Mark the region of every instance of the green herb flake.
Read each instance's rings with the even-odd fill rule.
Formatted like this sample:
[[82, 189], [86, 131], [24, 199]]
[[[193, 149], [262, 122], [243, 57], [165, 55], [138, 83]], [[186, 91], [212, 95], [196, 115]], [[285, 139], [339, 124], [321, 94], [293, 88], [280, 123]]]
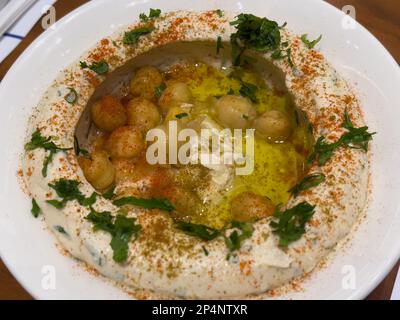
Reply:
[[33, 217], [38, 218], [41, 213], [41, 209], [34, 198], [32, 200], [32, 207], [31, 212], [33, 216]]
[[256, 85], [250, 83], [244, 82], [242, 82], [242, 85], [239, 91], [239, 92], [242, 96], [247, 98], [251, 100], [254, 103], [258, 103], [259, 101], [256, 95], [258, 88]]
[[178, 119], [182, 119], [189, 116], [188, 113], [179, 113], [181, 114], [177, 114], [175, 117]]
[[209, 256], [209, 252], [205, 246], [202, 246], [202, 249], [205, 256]]
[[217, 39], [216, 51], [217, 55], [221, 52], [219, 51], [224, 48], [224, 45], [223, 45], [221, 36], [218, 36]]
[[48, 200], [47, 203], [53, 206], [58, 209], [63, 209], [69, 201], [77, 200], [80, 205], [88, 207], [93, 205], [97, 199], [97, 195], [98, 194], [94, 193], [87, 199], [81, 192], [78, 187], [80, 183], [78, 181], [74, 180], [61, 179], [52, 184], [50, 182], [49, 187], [55, 190], [57, 195], [62, 200]]
[[126, 197], [113, 201], [113, 205], [120, 207], [127, 205], [132, 205], [145, 208], [146, 209], [158, 209], [170, 212], [174, 210], [174, 208], [170, 202], [166, 199], [143, 199], [132, 197]]
[[85, 157], [90, 159], [90, 152], [88, 150], [81, 148], [77, 137], [75, 135], [74, 140], [74, 148], [77, 156], [79, 156], [81, 155]]
[[322, 183], [325, 182], [326, 178], [324, 174], [316, 173], [318, 174], [313, 174], [305, 177], [301, 182], [289, 190], [290, 194], [291, 192], [295, 198], [296, 197], [303, 191], [308, 190], [312, 188], [317, 186]]
[[152, 32], [155, 29], [152, 27], [141, 27], [143, 28], [138, 28], [134, 30], [127, 32], [125, 32], [123, 43], [126, 45], [131, 45], [136, 44], [140, 37], [148, 34]]
[[109, 72], [109, 65], [104, 60], [100, 60], [102, 61], [91, 63], [93, 64], [89, 65], [85, 62], [80, 61], [80, 65], [82, 69], [89, 69], [93, 71], [99, 75], [101, 75], [105, 74]]
[[312, 41], [308, 40], [307, 38], [307, 34], [303, 34], [301, 37], [302, 42], [308, 47], [306, 48], [312, 49], [319, 43], [322, 38], [322, 35], [321, 35], [316, 39]]
[[314, 152], [309, 156], [308, 162], [311, 163], [316, 160], [318, 160], [319, 167], [325, 165], [331, 158], [336, 150], [341, 147], [346, 147], [363, 150], [364, 152], [368, 152], [369, 143], [373, 138], [376, 133], [372, 133], [368, 132], [368, 127], [366, 126], [358, 128], [354, 127], [347, 110], [346, 109], [344, 116], [344, 121], [342, 127], [348, 131], [341, 136], [336, 142], [332, 143], [327, 143], [324, 136], [319, 137], [314, 147]]
[[116, 187], [115, 186], [111, 188], [104, 193], [103, 192], [102, 197], [108, 200], [112, 200], [115, 196], [115, 191]]
[[229, 236], [224, 236], [225, 243], [228, 249], [232, 252], [239, 250], [241, 247], [243, 242], [248, 239], [252, 237], [254, 230], [253, 225], [250, 223], [245, 223], [236, 221], [232, 221], [230, 227], [232, 229], [236, 229], [232, 232], [231, 232]]
[[278, 211], [275, 213], [273, 221], [271, 221], [270, 225], [274, 233], [279, 236], [279, 245], [282, 247], [287, 247], [291, 243], [300, 239], [302, 235], [306, 233], [305, 226], [311, 219], [314, 214], [315, 207], [306, 202], [303, 202], [293, 207], [282, 212]]
[[189, 223], [190, 222], [179, 221], [175, 226], [177, 229], [181, 231], [187, 235], [199, 238], [204, 241], [210, 241], [215, 239], [221, 235], [222, 234], [220, 230], [214, 229], [204, 225]]
[[166, 88], [167, 87], [165, 83], [161, 83], [157, 88], [156, 86], [155, 92], [155, 96], [159, 99], [162, 95]]
[[43, 137], [40, 132], [41, 131], [37, 130], [32, 134], [31, 141], [25, 144], [25, 151], [31, 151], [42, 148], [48, 153], [44, 159], [42, 173], [43, 177], [47, 177], [47, 172], [49, 164], [52, 162], [56, 153], [61, 151], [64, 152], [72, 149], [70, 148], [62, 148], [58, 147], [55, 143], [51, 141], [51, 137]]
[[160, 16], [161, 12], [161, 10], [159, 9], [153, 9], [151, 8], [148, 16], [142, 12], [139, 16], [141, 22], [147, 22], [155, 18], [158, 18]]
[[77, 91], [73, 88], [69, 87], [71, 88], [67, 88], [70, 90], [69, 92], [64, 98], [68, 103], [72, 105], [76, 103], [78, 100], [78, 95]]
[[107, 232], [112, 236], [110, 244], [113, 251], [113, 260], [119, 263], [121, 263], [127, 260], [129, 248], [129, 243], [133, 236], [136, 240], [142, 228], [141, 224], [136, 224], [136, 218], [129, 218], [120, 214], [114, 219], [110, 212], [98, 212], [91, 208], [91, 213], [85, 218], [94, 224], [94, 230], [96, 231], [101, 230]]
[[214, 11], [221, 19], [224, 15], [223, 11], [220, 9], [218, 9]]
[[69, 236], [68, 235], [68, 234], [62, 226], [55, 226], [55, 230], [62, 234]]

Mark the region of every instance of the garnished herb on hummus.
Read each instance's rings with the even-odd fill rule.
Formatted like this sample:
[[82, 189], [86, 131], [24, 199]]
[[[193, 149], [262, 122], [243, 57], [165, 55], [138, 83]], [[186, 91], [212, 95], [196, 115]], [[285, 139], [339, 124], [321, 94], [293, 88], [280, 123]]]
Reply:
[[288, 191], [293, 194], [294, 197], [297, 197], [301, 192], [312, 188], [315, 187], [324, 182], [326, 178], [324, 174], [320, 174], [316, 173], [318, 174], [313, 174], [305, 177], [302, 181]]
[[31, 141], [25, 145], [25, 151], [32, 151], [41, 148], [48, 152], [48, 154], [44, 160], [42, 172], [43, 177], [47, 177], [47, 172], [48, 166], [52, 161], [56, 153], [62, 151], [67, 151], [72, 149], [70, 148], [62, 148], [58, 147], [55, 143], [51, 141], [51, 137], [47, 137], [47, 138], [42, 136], [39, 130], [37, 130], [32, 134]]
[[237, 30], [236, 33], [231, 34], [232, 56], [232, 61], [235, 66], [239, 66], [241, 63], [241, 57], [246, 49], [252, 49], [257, 51], [274, 52], [277, 50], [280, 51], [280, 45], [281, 41], [280, 28], [277, 22], [265, 18], [261, 18], [250, 14], [241, 14], [237, 16], [235, 21], [231, 22], [231, 25], [235, 26]]
[[111, 188], [104, 193], [103, 192], [102, 197], [108, 200], [112, 200], [115, 196], [115, 191], [116, 187], [115, 186]]
[[68, 88], [70, 91], [64, 98], [68, 103], [73, 105], [74, 104], [76, 103], [78, 99], [78, 95], [77, 91], [73, 88], [69, 87], [71, 88]]
[[235, 221], [232, 221], [230, 227], [229, 225], [229, 229], [234, 229], [234, 231], [230, 233], [230, 235], [224, 237], [227, 248], [232, 252], [239, 250], [241, 248], [243, 241], [250, 238], [253, 234], [254, 230], [253, 226], [251, 223], [247, 223]]
[[308, 40], [307, 38], [307, 34], [303, 34], [301, 37], [302, 42], [307, 46], [307, 48], [312, 49], [317, 45], [315, 44], [319, 43], [322, 38], [322, 35], [321, 35], [316, 39], [312, 41]]
[[221, 235], [222, 233], [220, 230], [214, 229], [204, 225], [190, 223], [188, 222], [180, 221], [174, 226], [179, 230], [180, 230], [186, 234], [187, 235], [199, 238], [204, 241], [210, 241], [215, 239]]
[[218, 9], [214, 11], [219, 17], [223, 17], [223, 15], [224, 15], [222, 10], [220, 9]]
[[80, 156], [81, 155], [87, 158], [90, 158], [90, 152], [87, 150], [80, 147], [79, 142], [76, 136], [74, 138], [74, 146], [76, 154], [76, 155]]
[[177, 114], [175, 117], [178, 119], [182, 119], [189, 116], [188, 113], [179, 113], [181, 114]]
[[170, 202], [166, 199], [143, 199], [132, 197], [126, 197], [113, 201], [113, 205], [120, 207], [127, 205], [132, 205], [142, 207], [146, 209], [158, 209], [170, 212], [174, 210], [174, 208]]
[[136, 224], [136, 218], [129, 218], [121, 214], [117, 214], [115, 220], [110, 212], [98, 212], [91, 208], [91, 213], [85, 218], [90, 221], [94, 224], [93, 230], [96, 231], [101, 230], [109, 233], [112, 237], [110, 244], [113, 251], [113, 260], [120, 263], [126, 261], [128, 256], [129, 244], [133, 235], [136, 240], [142, 228], [141, 224]]
[[89, 198], [86, 198], [81, 192], [78, 187], [80, 183], [78, 181], [74, 180], [60, 179], [53, 184], [49, 184], [49, 188], [50, 187], [55, 190], [58, 196], [62, 200], [49, 200], [46, 202], [58, 209], [64, 208], [66, 204], [70, 201], [77, 200], [80, 205], [89, 207], [95, 203], [97, 198], [97, 194], [93, 193]]
[[33, 197], [32, 202], [32, 207], [31, 211], [32, 215], [36, 218], [41, 214], [41, 210], [35, 199]]
[[139, 16], [140, 20], [143, 22], [147, 22], [151, 20], [152, 19], [160, 17], [161, 11], [160, 9], [155, 9], [151, 8], [148, 17], [146, 14], [142, 13]]
[[157, 88], [156, 86], [155, 92], [155, 96], [158, 98], [160, 98], [167, 87], [165, 83], [161, 83]]
[[327, 143], [324, 136], [321, 136], [317, 141], [314, 147], [314, 151], [309, 158], [309, 162], [311, 163], [316, 160], [318, 160], [318, 164], [321, 166], [325, 165], [331, 158], [335, 150], [341, 147], [348, 147], [356, 149], [360, 149], [367, 153], [368, 149], [368, 146], [373, 137], [377, 133], [372, 133], [368, 132], [368, 127], [366, 126], [358, 128], [355, 128], [346, 109], [344, 116], [344, 121], [342, 125], [348, 132], [344, 133], [339, 139], [339, 140], [333, 143]]
[[89, 65], [85, 62], [80, 61], [80, 65], [82, 69], [89, 69], [93, 71], [99, 75], [102, 75], [108, 73], [109, 69], [109, 65], [104, 60], [100, 60], [102, 61], [91, 63], [93, 64]]
[[131, 45], [136, 44], [140, 37], [144, 35], [146, 35], [152, 32], [155, 29], [152, 27], [141, 27], [143, 28], [138, 28], [128, 32], [125, 32], [123, 43], [126, 45]]
[[307, 222], [311, 219], [314, 213], [315, 207], [306, 202], [303, 202], [293, 207], [282, 212], [278, 211], [274, 214], [275, 220], [271, 221], [270, 225], [272, 228], [274, 233], [278, 235], [280, 240], [278, 244], [282, 247], [287, 247], [291, 243], [300, 239], [302, 235], [306, 233], [305, 226]]
[[217, 39], [216, 51], [217, 55], [221, 52], [219, 51], [224, 48], [224, 45], [223, 45], [221, 36], [218, 36]]
[[56, 225], [55, 230], [62, 234], [67, 235], [68, 235], [68, 234], [62, 226], [57, 226]]
[[259, 102], [257, 97], [256, 94], [256, 93], [258, 89], [256, 85], [242, 81], [242, 84], [240, 89], [239, 92], [242, 96], [247, 98], [251, 100], [253, 103], [257, 103]]

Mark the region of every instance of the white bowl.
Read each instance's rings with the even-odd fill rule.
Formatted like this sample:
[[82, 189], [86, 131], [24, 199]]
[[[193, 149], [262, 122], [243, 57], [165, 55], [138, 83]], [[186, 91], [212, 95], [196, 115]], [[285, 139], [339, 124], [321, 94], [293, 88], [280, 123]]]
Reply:
[[398, 65], [386, 50], [371, 34], [358, 24], [353, 28], [345, 28], [352, 25], [342, 12], [322, 1], [316, 0], [295, 1], [291, 0], [245, 1], [217, 0], [190, 1], [184, 0], [164, 1], [99, 0], [90, 2], [71, 13], [58, 22], [54, 30], [48, 30], [29, 47], [13, 66], [0, 85], [0, 119], [4, 119], [0, 129], [0, 143], [3, 147], [3, 155], [0, 159], [0, 255], [17, 280], [37, 299], [106, 299], [129, 298], [126, 294], [103, 279], [89, 274], [74, 260], [61, 254], [56, 247], [54, 238], [39, 221], [30, 215], [30, 199], [21, 191], [17, 180], [18, 160], [22, 150], [27, 118], [45, 90], [62, 70], [103, 37], [111, 35], [116, 29], [137, 19], [140, 12], [148, 12], [149, 8], [160, 8], [164, 11], [221, 9], [232, 11], [253, 13], [259, 16], [266, 16], [282, 23], [288, 21], [288, 28], [299, 34], [308, 33], [311, 39], [323, 34], [320, 49], [334, 66], [354, 87], [357, 92], [371, 130], [378, 132], [373, 142], [371, 201], [365, 217], [359, 226], [352, 234], [346, 246], [340, 249], [328, 266], [312, 273], [301, 285], [303, 290], [286, 294], [282, 298], [307, 299], [360, 299], [369, 294], [393, 266], [400, 256], [400, 172], [398, 168], [400, 161], [400, 107], [400, 73]]

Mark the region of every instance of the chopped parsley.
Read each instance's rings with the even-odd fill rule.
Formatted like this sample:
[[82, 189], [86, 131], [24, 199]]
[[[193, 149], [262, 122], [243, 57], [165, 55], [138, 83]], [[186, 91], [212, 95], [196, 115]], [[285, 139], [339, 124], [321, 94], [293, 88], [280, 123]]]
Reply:
[[55, 226], [55, 230], [62, 234], [69, 236], [68, 235], [68, 234], [62, 226]]
[[175, 117], [178, 119], [182, 119], [189, 116], [188, 113], [179, 113], [181, 114], [177, 114]]
[[123, 43], [126, 45], [131, 45], [136, 44], [140, 37], [144, 35], [146, 35], [152, 32], [155, 29], [152, 27], [141, 27], [143, 28], [138, 28], [128, 32], [125, 32], [124, 38], [123, 39]]
[[190, 223], [188, 222], [180, 221], [174, 226], [179, 230], [180, 230], [187, 235], [199, 238], [204, 241], [210, 241], [215, 239], [220, 236], [221, 236], [222, 232], [220, 230], [214, 229], [204, 225]]
[[102, 61], [91, 63], [93, 64], [89, 65], [85, 62], [80, 61], [80, 65], [82, 69], [89, 69], [93, 71], [99, 75], [102, 75], [108, 73], [109, 69], [109, 65], [104, 60], [100, 60]]
[[44, 160], [43, 165], [42, 173], [43, 177], [47, 177], [47, 170], [49, 165], [53, 160], [56, 153], [61, 151], [65, 152], [66, 151], [71, 150], [71, 148], [62, 148], [58, 147], [55, 143], [51, 141], [51, 137], [43, 137], [38, 129], [32, 134], [31, 141], [25, 144], [25, 151], [32, 151], [41, 148], [48, 152]]
[[102, 197], [108, 200], [112, 200], [115, 196], [115, 191], [116, 187], [115, 186], [111, 188], [104, 193], [103, 192]]
[[157, 88], [156, 86], [155, 92], [155, 96], [159, 99], [162, 95], [166, 88], [167, 87], [165, 83], [161, 83]]
[[32, 200], [32, 207], [31, 212], [33, 216], [33, 217], [38, 218], [41, 213], [41, 209], [34, 198]]
[[205, 246], [202, 246], [202, 249], [205, 255], [205, 256], [209, 256], [209, 252]]
[[139, 15], [140, 20], [143, 22], [147, 22], [155, 18], [158, 18], [160, 16], [161, 12], [161, 10], [159, 9], [153, 9], [151, 8], [148, 17], [146, 14], [142, 13]]
[[294, 197], [297, 197], [301, 192], [312, 188], [317, 186], [325, 181], [326, 179], [325, 175], [317, 173], [318, 174], [313, 174], [305, 177], [301, 182], [289, 190], [289, 192], [293, 194]]
[[219, 51], [224, 48], [224, 45], [223, 45], [221, 36], [218, 36], [217, 39], [216, 51], [217, 55], [221, 52]]
[[90, 152], [87, 150], [80, 147], [79, 142], [76, 136], [74, 138], [74, 147], [76, 154], [76, 155], [80, 156], [81, 155], [87, 158], [90, 158]]
[[89, 198], [86, 198], [81, 192], [78, 187], [80, 183], [78, 181], [74, 180], [60, 179], [53, 184], [49, 183], [49, 187], [56, 191], [57, 195], [62, 200], [49, 200], [46, 202], [58, 209], [64, 208], [66, 204], [70, 201], [77, 200], [80, 205], [88, 207], [92, 206], [96, 202], [97, 198], [97, 194], [93, 193]]
[[94, 224], [93, 230], [96, 231], [101, 230], [109, 233], [112, 237], [110, 244], [113, 251], [113, 260], [119, 263], [126, 261], [127, 257], [128, 257], [129, 243], [132, 237], [137, 238], [142, 228], [141, 224], [136, 224], [136, 218], [129, 218], [121, 214], [117, 214], [115, 220], [110, 212], [98, 212], [91, 208], [91, 213], [85, 218]]
[[314, 147], [314, 150], [308, 160], [310, 164], [317, 159], [320, 166], [325, 165], [331, 158], [333, 155], [335, 150], [341, 147], [348, 147], [356, 149], [360, 149], [367, 153], [368, 149], [368, 146], [373, 137], [377, 133], [372, 133], [368, 132], [368, 127], [366, 126], [358, 128], [355, 128], [346, 109], [344, 116], [344, 121], [342, 125], [348, 132], [344, 133], [336, 142], [332, 143], [327, 143], [324, 136], [319, 137]]
[[287, 247], [291, 243], [300, 239], [302, 235], [306, 233], [305, 227], [307, 222], [311, 219], [314, 213], [315, 207], [306, 202], [303, 202], [293, 207], [282, 212], [278, 211], [274, 214], [274, 220], [270, 224], [273, 230], [273, 232], [279, 236], [279, 245], [282, 247]]
[[223, 15], [224, 15], [222, 10], [220, 9], [218, 9], [214, 11], [219, 17], [223, 17]]
[[247, 98], [251, 100], [254, 103], [258, 103], [259, 101], [256, 95], [258, 88], [256, 85], [242, 81], [242, 84], [240, 89], [239, 92], [242, 96]]
[[252, 49], [258, 51], [263, 51], [267, 52], [279, 50], [281, 41], [280, 28], [277, 22], [265, 18], [261, 18], [250, 14], [240, 14], [235, 18], [237, 19], [230, 24], [236, 27], [236, 33], [231, 34], [232, 60], [234, 66], [239, 66], [241, 63], [241, 57], [246, 49]]
[[316, 39], [312, 41], [308, 40], [307, 38], [307, 34], [303, 34], [301, 37], [302, 42], [307, 46], [307, 48], [312, 49], [317, 45], [315, 44], [319, 43], [322, 38], [322, 35], [321, 35]]
[[231, 232], [229, 236], [224, 237], [227, 248], [232, 252], [236, 251], [240, 249], [242, 245], [242, 242], [249, 238], [253, 235], [254, 229], [252, 224], [251, 223], [247, 223], [235, 221], [232, 221], [230, 226], [228, 227], [231, 229], [236, 229], [232, 232]]
[[68, 103], [73, 105], [74, 104], [77, 102], [78, 98], [78, 94], [76, 90], [73, 88], [72, 87], [68, 88], [70, 91], [64, 98]]
[[146, 209], [158, 209], [170, 212], [174, 210], [174, 208], [170, 202], [166, 199], [143, 199], [132, 197], [126, 197], [113, 201], [113, 205], [120, 207], [127, 205], [132, 205], [145, 208]]

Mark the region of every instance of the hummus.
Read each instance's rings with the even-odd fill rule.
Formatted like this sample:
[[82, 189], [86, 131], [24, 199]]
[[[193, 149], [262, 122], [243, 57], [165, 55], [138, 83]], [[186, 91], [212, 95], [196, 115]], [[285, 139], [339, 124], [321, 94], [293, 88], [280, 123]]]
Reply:
[[[339, 146], [324, 165], [313, 164], [308, 172], [325, 175], [324, 182], [291, 198], [285, 207], [292, 208], [301, 203], [306, 202], [315, 206], [314, 213], [305, 226], [305, 233], [286, 247], [281, 247], [279, 236], [271, 226], [271, 217], [255, 222], [253, 234], [244, 240], [240, 248], [231, 256], [222, 236], [206, 242], [177, 231], [168, 215], [144, 214], [148, 210], [138, 207], [131, 208], [123, 213], [135, 219], [143, 230], [129, 241], [128, 258], [121, 262], [114, 261], [110, 232], [93, 229], [93, 223], [86, 218], [92, 209], [76, 199], [68, 200], [57, 208], [47, 201], [61, 198], [50, 185], [61, 179], [80, 181], [79, 190], [86, 201], [96, 191], [85, 177], [79, 165], [76, 152], [68, 149], [74, 146], [74, 135], [84, 136], [78, 124], [87, 121], [87, 107], [104, 92], [111, 93], [134, 67], [147, 64], [146, 53], [155, 64], [167, 63], [163, 57], [173, 57], [173, 52], [179, 52], [181, 57], [187, 54], [213, 65], [224, 66], [224, 59], [212, 56], [218, 36], [226, 46], [237, 29], [229, 23], [237, 16], [226, 12], [187, 12], [181, 11], [163, 14], [151, 20], [152, 31], [140, 37], [134, 45], [124, 44], [125, 32], [143, 27], [143, 22], [127, 26], [109, 38], [103, 39], [78, 61], [62, 72], [44, 95], [29, 122], [27, 143], [38, 129], [43, 137], [50, 137], [59, 149], [48, 164], [45, 178], [43, 172], [43, 164], [49, 152], [42, 148], [27, 151], [23, 159], [24, 178], [31, 194], [40, 208], [46, 223], [66, 250], [74, 257], [83, 261], [103, 275], [132, 289], [147, 293], [149, 297], [190, 298], [238, 298], [263, 294], [313, 270], [323, 258], [327, 256], [350, 231], [366, 205], [368, 178], [368, 155], [364, 150]], [[300, 38], [284, 28], [280, 28], [282, 43], [286, 43], [290, 58], [273, 59], [272, 52], [258, 52], [253, 54], [274, 69], [281, 81], [281, 85], [293, 98], [295, 105], [304, 112], [311, 124], [315, 140], [322, 136], [326, 137], [325, 143], [335, 142], [348, 131], [342, 125], [347, 111], [354, 127], [362, 127], [364, 123], [357, 100], [345, 82], [319, 52], [309, 48]], [[212, 198], [217, 189], [230, 183], [231, 171], [226, 167], [210, 167], [213, 179], [206, 197]], [[111, 200], [98, 196], [91, 206], [97, 213], [106, 211], [115, 215], [120, 209]], [[86, 68], [80, 62], [94, 63], [107, 61], [108, 72]], [[211, 121], [205, 120], [205, 126], [209, 126]]]

